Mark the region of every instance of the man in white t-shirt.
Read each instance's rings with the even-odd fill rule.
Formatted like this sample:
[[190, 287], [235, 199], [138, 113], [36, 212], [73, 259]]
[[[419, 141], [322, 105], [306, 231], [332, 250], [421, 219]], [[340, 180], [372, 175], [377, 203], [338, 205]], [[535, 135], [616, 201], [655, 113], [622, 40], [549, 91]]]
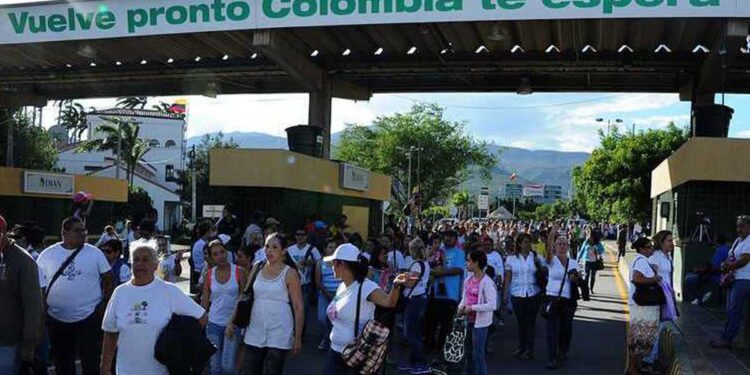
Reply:
[[734, 272], [736, 278], [732, 283], [728, 293], [727, 302], [727, 321], [721, 339], [709, 343], [716, 348], [729, 348], [738, 333], [743, 320], [743, 310], [750, 295], [750, 215], [742, 215], [737, 218], [736, 228], [738, 237], [733, 245], [730, 249], [727, 260], [722, 265], [722, 272], [726, 273]]
[[305, 318], [309, 311], [308, 304], [314, 292], [317, 297], [317, 291], [314, 285], [311, 281], [312, 271], [317, 261], [321, 259], [319, 251], [313, 246], [307, 243], [307, 234], [304, 228], [300, 228], [295, 231], [295, 237], [296, 243], [288, 247], [287, 251], [296, 264], [299, 270], [302, 287], [303, 299], [303, 304], [305, 307]]
[[112, 293], [112, 276], [110, 272], [111, 266], [102, 251], [95, 247], [85, 243], [87, 231], [82, 220], [78, 218], [66, 218], [62, 224], [62, 234], [63, 242], [53, 245], [43, 251], [37, 261], [39, 267], [47, 281], [47, 324], [53, 360], [58, 374], [75, 374], [75, 359], [80, 357], [83, 374], [98, 374], [101, 349], [102, 332], [100, 328], [101, 316], [96, 307]]
[[387, 253], [387, 267], [397, 270], [405, 270], [408, 266], [402, 252], [393, 248], [391, 237], [387, 235], [383, 235], [381, 238], [380, 243], [385, 249], [389, 249]]

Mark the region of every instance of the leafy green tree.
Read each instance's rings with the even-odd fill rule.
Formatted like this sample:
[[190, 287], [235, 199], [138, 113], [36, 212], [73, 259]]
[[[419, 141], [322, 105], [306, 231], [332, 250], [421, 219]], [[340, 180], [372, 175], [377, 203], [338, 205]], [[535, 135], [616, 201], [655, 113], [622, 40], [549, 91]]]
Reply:
[[558, 200], [552, 203], [539, 205], [533, 212], [534, 219], [539, 220], [552, 220], [562, 218], [570, 218], [576, 215], [575, 203], [573, 201], [563, 200]]
[[600, 130], [601, 146], [594, 150], [590, 158], [580, 167], [574, 169], [573, 176], [576, 198], [586, 216], [598, 221], [628, 222], [633, 221], [643, 222], [649, 220], [651, 213], [650, 191], [652, 170], [688, 140], [688, 129], [680, 129], [672, 122], [666, 129], [650, 130], [635, 134], [621, 133], [616, 129], [606, 136]]
[[80, 143], [75, 152], [107, 151], [111, 151], [114, 157], [117, 157], [119, 146], [120, 160], [125, 163], [126, 169], [126, 178], [131, 186], [133, 182], [133, 174], [138, 163], [149, 150], [148, 141], [139, 137], [140, 124], [136, 122], [117, 117], [103, 117], [104, 123], [96, 128], [96, 132], [100, 135], [94, 139], [87, 140]]
[[84, 108], [81, 104], [69, 100], [67, 101], [62, 101], [61, 109], [58, 118], [58, 124], [62, 126], [69, 131], [70, 139], [74, 142], [80, 140], [82, 135], [88, 128], [88, 123], [86, 114]]
[[143, 109], [146, 105], [148, 101], [148, 97], [122, 97], [117, 99], [116, 106], [120, 108], [131, 109]]
[[[202, 198], [209, 195], [209, 190], [210, 150], [222, 148], [235, 149], [239, 147], [239, 144], [231, 138], [225, 140], [222, 131], [214, 135], [208, 134], [203, 135], [199, 143], [194, 146], [194, 150], [188, 151], [188, 170], [180, 172], [180, 182], [185, 188], [180, 190], [181, 200], [188, 202], [192, 202], [192, 191], [191, 191], [193, 171], [195, 171], [197, 204], [200, 208], [202, 204]], [[190, 210], [187, 206], [186, 217], [189, 217]]]
[[458, 211], [457, 216], [461, 219], [468, 217], [469, 207], [472, 203], [472, 198], [467, 191], [460, 191], [455, 193], [454, 193], [451, 199], [451, 203], [456, 207]]
[[488, 179], [490, 168], [497, 164], [498, 157], [489, 152], [486, 143], [477, 141], [465, 133], [465, 124], [461, 122], [452, 122], [444, 119], [442, 108], [435, 104], [416, 104], [408, 112], [378, 117], [371, 126], [347, 125], [334, 152], [335, 158], [358, 165], [369, 170], [390, 175], [393, 179], [392, 195], [396, 207], [403, 207], [408, 200], [409, 161], [405, 151], [412, 147], [421, 148], [421, 153], [415, 150], [412, 154], [411, 178], [413, 190], [418, 187], [425, 207], [447, 200], [458, 184], [468, 177], [464, 174], [470, 166], [477, 166], [482, 176]]
[[15, 167], [40, 170], [53, 170], [57, 161], [57, 151], [54, 146], [51, 138], [45, 129], [34, 125], [31, 119], [28, 115], [24, 115], [23, 111], [4, 108], [0, 108], [0, 165], [6, 165], [6, 150], [8, 139], [8, 126], [13, 126], [13, 158]]

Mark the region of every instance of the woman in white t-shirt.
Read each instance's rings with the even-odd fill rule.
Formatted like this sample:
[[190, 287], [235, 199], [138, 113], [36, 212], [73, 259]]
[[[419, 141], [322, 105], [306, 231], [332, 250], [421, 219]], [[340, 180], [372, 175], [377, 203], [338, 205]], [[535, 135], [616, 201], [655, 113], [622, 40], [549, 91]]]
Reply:
[[427, 374], [430, 370], [424, 352], [422, 331], [423, 321], [428, 302], [427, 287], [430, 275], [430, 265], [425, 259], [425, 245], [418, 236], [408, 244], [409, 252], [413, 262], [409, 269], [409, 280], [406, 284], [407, 288], [404, 292], [404, 297], [408, 299], [404, 315], [404, 331], [410, 350], [408, 361], [399, 365], [398, 369], [402, 371], [408, 371], [412, 374]]
[[569, 243], [566, 236], [558, 236], [559, 227], [555, 226], [550, 232], [548, 250], [546, 257], [546, 266], [548, 270], [548, 283], [546, 287], [546, 301], [555, 300], [553, 312], [547, 318], [547, 342], [549, 361], [546, 367], [550, 369], [559, 368], [567, 356], [572, 338], [573, 320], [577, 304], [572, 292], [579, 277], [579, 264], [568, 256], [569, 250]]
[[226, 327], [231, 324], [232, 315], [240, 293], [240, 285], [244, 285], [244, 273], [241, 268], [228, 262], [227, 251], [224, 244], [221, 240], [212, 240], [208, 246], [209, 256], [216, 266], [210, 269], [207, 274], [203, 289], [201, 304], [208, 312], [208, 325], [206, 329], [206, 336], [213, 343], [217, 350], [211, 358], [209, 366], [211, 375], [234, 374], [237, 349], [239, 345], [239, 335], [229, 337], [225, 335]]
[[[653, 235], [654, 250], [652, 255], [648, 258], [650, 263], [661, 278], [665, 282], [671, 287], [672, 285], [673, 263], [672, 256], [674, 248], [674, 242], [672, 233], [666, 230], [662, 230]], [[643, 359], [644, 367], [647, 371], [655, 369], [657, 360], [659, 355], [659, 337], [661, 333], [669, 324], [669, 320], [659, 321], [659, 326], [654, 344], [650, 353]], [[671, 298], [673, 303], [677, 303], [674, 299], [674, 293], [665, 297]]]
[[630, 373], [635, 374], [640, 373], [641, 358], [650, 352], [654, 344], [658, 330], [660, 315], [660, 306], [642, 306], [637, 304], [633, 297], [637, 285], [654, 285], [660, 282], [661, 278], [649, 263], [648, 259], [654, 251], [651, 241], [643, 236], [632, 242], [632, 248], [638, 253], [630, 266], [631, 272], [629, 286], [629, 313], [630, 319], [628, 335], [629, 358]]
[[[352, 244], [343, 244], [336, 249], [333, 255], [322, 258], [326, 262], [332, 262], [335, 276], [342, 280], [334, 298], [328, 307], [327, 314], [333, 326], [330, 337], [331, 341], [331, 348], [328, 359], [323, 372], [324, 375], [353, 375], [359, 373], [346, 365], [341, 356], [341, 352], [345, 346], [355, 339], [355, 333], [359, 334], [368, 321], [374, 319], [376, 305], [387, 308], [391, 308], [395, 306], [405, 283], [408, 279], [406, 273], [398, 275], [393, 282], [395, 286], [388, 295], [380, 289], [377, 284], [367, 278], [368, 268], [366, 259], [360, 255], [360, 251]], [[356, 315], [358, 295], [360, 300], [359, 305], [360, 309], [358, 320]], [[355, 327], [355, 321], [359, 321], [359, 326]]]
[[133, 263], [133, 279], [117, 287], [108, 303], [102, 324], [104, 338], [100, 374], [110, 375], [112, 371], [112, 361], [117, 353], [116, 370], [117, 375], [135, 375], [139, 374], [168, 375], [168, 369], [154, 359], [154, 349], [157, 339], [163, 328], [167, 326], [173, 314], [190, 316], [198, 319], [203, 326], [207, 323], [207, 317], [204, 310], [175, 285], [154, 277], [158, 264], [157, 252], [155, 242], [137, 241], [132, 244], [131, 256]]
[[[291, 351], [294, 356], [302, 349], [303, 315], [303, 301], [300, 276], [295, 264], [287, 252], [288, 240], [280, 234], [272, 234], [267, 237], [265, 250], [266, 260], [255, 266], [251, 274], [257, 273], [254, 283], [245, 287], [252, 287], [254, 300], [249, 323], [244, 335], [243, 358], [240, 373], [247, 374], [282, 375], [287, 354]], [[226, 335], [231, 338], [235, 333], [235, 327], [231, 324], [227, 324]]]

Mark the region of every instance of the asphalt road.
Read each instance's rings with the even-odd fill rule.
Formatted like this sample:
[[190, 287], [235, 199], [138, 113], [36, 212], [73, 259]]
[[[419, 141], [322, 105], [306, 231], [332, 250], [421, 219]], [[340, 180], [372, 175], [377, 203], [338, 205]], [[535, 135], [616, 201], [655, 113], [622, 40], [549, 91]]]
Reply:
[[[606, 269], [597, 273], [596, 292], [588, 302], [580, 301], [575, 317], [572, 346], [569, 358], [562, 368], [552, 371], [546, 369], [546, 321], [540, 317], [537, 323], [535, 359], [529, 362], [522, 362], [511, 357], [511, 353], [517, 348], [517, 341], [515, 317], [506, 314], [504, 327], [490, 338], [494, 350], [492, 354], [488, 354], [488, 373], [508, 375], [558, 374], [622, 374], [625, 364], [626, 342], [626, 316], [627, 302], [625, 298], [624, 285], [617, 277], [615, 254], [608, 251]], [[302, 374], [322, 374], [326, 354], [317, 350], [318, 341], [317, 327], [312, 316], [308, 316], [309, 328], [305, 340], [303, 352], [298, 356], [288, 358], [284, 373], [297, 375]], [[397, 342], [392, 349], [393, 363], [400, 363], [408, 354], [406, 346]], [[394, 365], [386, 368], [386, 374], [406, 374], [397, 370]]]

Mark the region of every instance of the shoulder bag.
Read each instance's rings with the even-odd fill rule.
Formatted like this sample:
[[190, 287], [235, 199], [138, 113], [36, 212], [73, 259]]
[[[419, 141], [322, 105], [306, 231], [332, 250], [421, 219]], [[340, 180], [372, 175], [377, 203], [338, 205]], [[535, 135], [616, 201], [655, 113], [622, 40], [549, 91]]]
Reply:
[[403, 313], [405, 310], [409, 299], [413, 293], [416, 286], [422, 279], [426, 271], [426, 267], [422, 261], [418, 261], [419, 267], [420, 265], [420, 270], [419, 277], [416, 284], [410, 289], [409, 293], [405, 295], [401, 295], [397, 302], [397, 304], [394, 309], [397, 314]]
[[[724, 288], [729, 288], [735, 280], [736, 274], [736, 269], [732, 269], [722, 273], [720, 276], [720, 286]], [[739, 243], [741, 239], [737, 238], [734, 243], [728, 254], [727, 262], [732, 263], [736, 262], [737, 259], [735, 254], [735, 250]]]
[[249, 325], [254, 301], [254, 294], [253, 285], [258, 275], [267, 262], [263, 260], [258, 266], [256, 271], [252, 274], [248, 283], [245, 287], [245, 290], [241, 294], [238, 300], [233, 323], [236, 326], [240, 328], [245, 328]]
[[49, 293], [51, 289], [54, 284], [64, 271], [72, 262], [77, 255], [81, 252], [85, 245], [86, 244], [82, 244], [75, 250], [74, 250], [72, 254], [68, 256], [58, 269], [53, 276], [45, 289], [44, 299], [46, 304]]
[[563, 268], [564, 276], [559, 289], [557, 297], [550, 296], [545, 300], [542, 306], [541, 312], [541, 316], [546, 319], [558, 314], [563, 307], [564, 302], [562, 296], [563, 288], [567, 280], [568, 276], [568, 268], [570, 259], [567, 260]]
[[[666, 303], [666, 297], [660, 285], [656, 284], [644, 285], [633, 282], [636, 287], [633, 297], [635, 303], [641, 306], [659, 306]], [[655, 269], [654, 272], [656, 274]]]
[[344, 347], [341, 353], [342, 358], [345, 364], [352, 369], [356, 369], [359, 374], [364, 375], [368, 375], [375, 374], [383, 365], [388, 347], [388, 340], [390, 332], [389, 328], [374, 319], [367, 322], [361, 334], [359, 334], [359, 328], [361, 303], [363, 282], [361, 282], [358, 290], [354, 332], [355, 339]]

